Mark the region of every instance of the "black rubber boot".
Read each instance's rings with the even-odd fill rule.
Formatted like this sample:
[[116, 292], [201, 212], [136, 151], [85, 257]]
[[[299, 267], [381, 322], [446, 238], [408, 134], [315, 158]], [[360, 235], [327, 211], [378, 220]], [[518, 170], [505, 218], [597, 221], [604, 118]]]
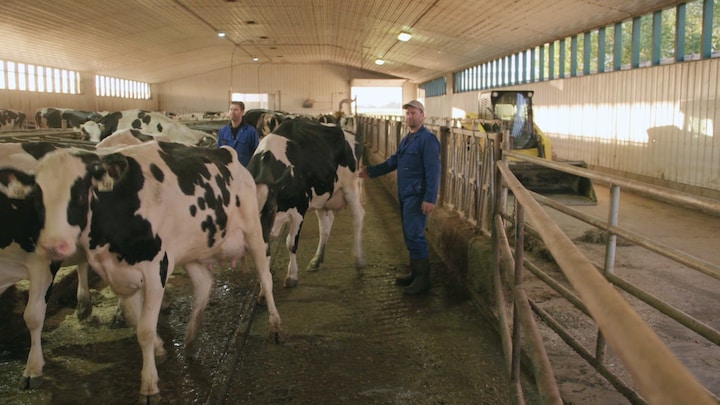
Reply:
[[412, 266], [409, 266], [407, 275], [396, 277], [395, 280], [395, 285], [405, 287], [410, 285], [413, 281], [415, 277], [413, 271]]
[[423, 259], [415, 259], [411, 260], [411, 270], [415, 277], [411, 284], [402, 290], [404, 295], [418, 295], [426, 292], [431, 288], [430, 275], [430, 266], [428, 257]]

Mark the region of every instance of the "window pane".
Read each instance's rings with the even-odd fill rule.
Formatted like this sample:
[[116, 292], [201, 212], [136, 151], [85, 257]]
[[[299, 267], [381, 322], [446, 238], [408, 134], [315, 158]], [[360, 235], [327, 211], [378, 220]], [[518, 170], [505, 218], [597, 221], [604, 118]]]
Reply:
[[7, 87], [9, 90], [13, 90], [17, 89], [16, 68], [16, 66], [14, 62], [7, 62], [7, 81], [8, 87]]
[[5, 66], [5, 62], [1, 60], [0, 61], [0, 89], [5, 89], [6, 87], [6, 83]]
[[28, 81], [27, 79], [28, 86], [28, 90], [31, 91], [35, 92], [36, 90], [37, 78], [35, 74], [35, 66], [33, 65], [27, 65], [27, 73]]
[[699, 57], [701, 44], [702, 30], [702, 23], [703, 5], [702, 0], [695, 0], [695, 1], [688, 3], [686, 9], [685, 42], [685, 55], [691, 58], [691, 59]]

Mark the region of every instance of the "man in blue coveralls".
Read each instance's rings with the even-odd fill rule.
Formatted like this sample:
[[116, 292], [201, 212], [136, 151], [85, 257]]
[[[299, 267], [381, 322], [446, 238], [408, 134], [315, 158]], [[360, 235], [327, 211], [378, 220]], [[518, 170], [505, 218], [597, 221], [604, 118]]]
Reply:
[[373, 178], [397, 170], [397, 190], [399, 199], [404, 240], [410, 256], [410, 273], [403, 277], [396, 278], [396, 284], [405, 287], [403, 293], [407, 295], [416, 295], [424, 293], [431, 288], [430, 277], [429, 252], [424, 233], [427, 217], [434, 208], [438, 192], [440, 175], [440, 144], [436, 136], [423, 125], [425, 113], [423, 104], [416, 99], [403, 105], [406, 122], [410, 131], [400, 142], [395, 153], [384, 162], [377, 165], [362, 167], [359, 176]]
[[217, 147], [225, 146], [229, 146], [236, 150], [239, 160], [243, 166], [247, 166], [251, 157], [257, 148], [259, 143], [259, 138], [256, 129], [243, 121], [243, 117], [245, 110], [245, 106], [243, 102], [239, 101], [232, 101], [229, 107], [228, 115], [230, 119], [230, 123], [219, 130], [218, 134]]

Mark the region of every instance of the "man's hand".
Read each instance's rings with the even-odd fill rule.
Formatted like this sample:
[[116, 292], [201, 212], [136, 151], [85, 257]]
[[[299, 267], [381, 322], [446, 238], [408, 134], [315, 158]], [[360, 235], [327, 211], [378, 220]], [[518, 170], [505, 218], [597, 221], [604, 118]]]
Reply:
[[421, 210], [424, 215], [428, 215], [434, 208], [435, 206], [435, 204], [423, 201], [421, 206]]
[[366, 166], [362, 166], [358, 172], [359, 177], [362, 178], [366, 178], [368, 177], [367, 168]]

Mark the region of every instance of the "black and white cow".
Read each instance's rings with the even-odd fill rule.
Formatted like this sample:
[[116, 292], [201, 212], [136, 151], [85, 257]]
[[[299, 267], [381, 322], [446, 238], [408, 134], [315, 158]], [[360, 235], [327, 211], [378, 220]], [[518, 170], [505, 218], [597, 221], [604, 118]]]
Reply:
[[0, 131], [5, 130], [23, 129], [27, 127], [26, 114], [23, 112], [11, 109], [0, 109]]
[[194, 134], [186, 136], [187, 132], [182, 128], [190, 129], [181, 124], [178, 124], [177, 132], [175, 126], [169, 126], [162, 134], [148, 134], [136, 129], [127, 129], [119, 130], [95, 144], [95, 148], [102, 148], [132, 145], [154, 140], [158, 141], [173, 142], [178, 142], [193, 146], [214, 147], [217, 142], [213, 136], [204, 132], [203, 138], [197, 141]]
[[315, 210], [319, 225], [319, 241], [316, 252], [308, 267], [310, 271], [318, 270], [324, 258], [324, 251], [334, 219], [334, 212], [349, 205], [353, 218], [355, 264], [359, 271], [364, 265], [364, 254], [362, 246], [362, 231], [364, 212], [360, 199], [360, 180], [357, 174], [359, 167], [359, 148], [354, 135], [339, 128], [304, 119], [292, 119], [284, 122], [270, 134], [262, 139], [248, 166], [258, 185], [258, 196], [265, 239], [269, 243], [269, 236], [277, 237], [283, 225], [289, 221], [290, 226], [286, 241], [290, 257], [287, 276], [284, 282], [284, 287], [296, 287], [298, 280], [298, 269], [296, 255], [302, 223], [308, 209]]
[[81, 126], [81, 131], [84, 139], [94, 142], [99, 142], [117, 131], [128, 129], [135, 129], [147, 134], [162, 134], [176, 142], [184, 142], [192, 145], [205, 146], [216, 144], [216, 139], [210, 139], [209, 135], [202, 131], [192, 129], [183, 124], [176, 121], [162, 113], [139, 110], [127, 110], [109, 113], [97, 121], [88, 121]]
[[271, 336], [278, 339], [281, 327], [272, 292], [272, 281], [265, 249], [254, 180], [231, 148], [199, 148], [177, 143], [151, 141], [118, 149], [111, 153], [67, 151], [56, 151], [45, 156], [37, 168], [35, 198], [42, 199], [44, 225], [38, 241], [38, 253], [55, 261], [73, 254], [77, 243], [86, 250], [89, 263], [109, 284], [120, 299], [126, 319], [136, 330], [143, 357], [140, 392], [141, 400], [154, 400], [159, 393], [155, 355], [163, 355], [162, 340], [155, 333], [165, 285], [175, 266], [184, 266], [193, 284], [193, 309], [186, 331], [186, 348], [192, 343], [211, 291], [212, 281], [210, 265], [221, 260], [240, 258], [249, 250], [255, 264], [258, 278], [267, 303]]
[[246, 111], [243, 117], [243, 121], [256, 128], [259, 138], [261, 138], [270, 133], [284, 121], [287, 119], [285, 114], [275, 111], [264, 109], [251, 109]]
[[36, 244], [41, 225], [33, 201], [23, 198], [34, 185], [33, 175], [39, 158], [47, 153], [56, 149], [53, 144], [41, 142], [29, 143], [0, 143], [0, 294], [20, 280], [29, 280], [29, 288], [28, 299], [23, 316], [31, 338], [31, 347], [21, 381], [21, 389], [35, 388], [40, 385], [44, 363], [41, 342], [41, 335], [49, 296], [53, 280], [61, 265], [78, 265], [77, 315], [81, 320], [88, 317], [92, 310], [88, 287], [87, 264], [80, 255], [61, 262], [44, 258], [35, 253]]
[[86, 122], [98, 120], [102, 117], [102, 113], [84, 111], [65, 108], [44, 107], [37, 110], [35, 114], [35, 122], [36, 128], [70, 128], [79, 129]]

